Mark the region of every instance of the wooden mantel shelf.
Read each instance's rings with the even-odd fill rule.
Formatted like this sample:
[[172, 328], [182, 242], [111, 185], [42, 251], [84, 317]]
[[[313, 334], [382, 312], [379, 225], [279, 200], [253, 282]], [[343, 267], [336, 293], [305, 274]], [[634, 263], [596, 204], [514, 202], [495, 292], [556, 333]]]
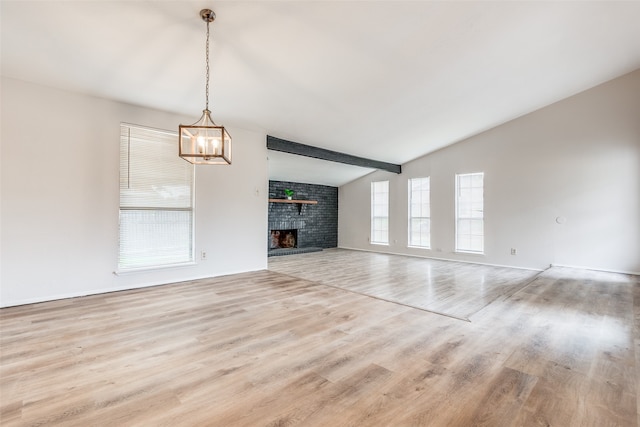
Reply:
[[301, 215], [302, 213], [302, 209], [304, 205], [317, 205], [319, 201], [313, 200], [298, 200], [278, 199], [268, 199], [270, 203], [281, 203], [296, 204], [298, 208], [298, 214]]
[[305, 204], [309, 204], [313, 205], [318, 204], [318, 201], [314, 200], [298, 200], [278, 199], [269, 199], [269, 202], [276, 203], [288, 203]]

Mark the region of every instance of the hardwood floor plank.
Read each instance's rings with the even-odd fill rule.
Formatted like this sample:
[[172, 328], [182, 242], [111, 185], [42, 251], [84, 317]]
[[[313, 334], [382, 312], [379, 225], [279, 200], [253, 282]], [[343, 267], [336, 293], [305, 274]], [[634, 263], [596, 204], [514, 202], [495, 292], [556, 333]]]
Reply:
[[[385, 254], [361, 252], [339, 249], [331, 249], [318, 253], [269, 258], [269, 270], [313, 281], [397, 303], [434, 312], [461, 319], [467, 319], [497, 299], [507, 298], [521, 289], [538, 275], [538, 271], [496, 267]], [[451, 280], [454, 276], [456, 285], [451, 287]]]
[[462, 420], [460, 424], [474, 425], [479, 426], [508, 426], [516, 418], [537, 382], [538, 378], [509, 368], [504, 368], [500, 372], [491, 382], [488, 386], [488, 392], [475, 405], [475, 410], [469, 415], [467, 420]]
[[[288, 425], [311, 426], [526, 426], [549, 425], [574, 426], [638, 426], [638, 382], [640, 378], [640, 282], [633, 276], [552, 267], [525, 284], [519, 274], [458, 263], [436, 267], [425, 259], [399, 260], [363, 253], [341, 260], [318, 252], [315, 281], [273, 271], [263, 271], [10, 308], [0, 310], [0, 425], [5, 426], [53, 425], [70, 426], [152, 425], [157, 426], [269, 426]], [[322, 282], [348, 280], [355, 290], [370, 292], [377, 288], [393, 298], [421, 298], [433, 305], [452, 303], [458, 312], [473, 313], [467, 322], [375, 298]], [[475, 306], [463, 298], [469, 286], [483, 286], [488, 295], [481, 297], [482, 289], [473, 289], [467, 294], [481, 302]], [[418, 291], [417, 284], [430, 280], [436, 284]]]
[[[640, 276], [636, 276], [631, 279], [633, 290], [633, 345], [635, 356], [634, 364], [635, 370], [636, 397], [637, 419], [637, 425], [640, 426]], [[629, 373], [629, 377], [632, 381], [634, 377], [630, 371]]]

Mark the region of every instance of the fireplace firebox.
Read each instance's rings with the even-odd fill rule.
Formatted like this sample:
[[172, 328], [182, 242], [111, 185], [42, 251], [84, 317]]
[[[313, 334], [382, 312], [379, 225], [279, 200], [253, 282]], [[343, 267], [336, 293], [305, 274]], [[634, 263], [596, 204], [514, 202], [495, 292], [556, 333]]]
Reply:
[[297, 229], [289, 229], [287, 230], [271, 230], [270, 235], [270, 249], [293, 248], [298, 248], [297, 235]]

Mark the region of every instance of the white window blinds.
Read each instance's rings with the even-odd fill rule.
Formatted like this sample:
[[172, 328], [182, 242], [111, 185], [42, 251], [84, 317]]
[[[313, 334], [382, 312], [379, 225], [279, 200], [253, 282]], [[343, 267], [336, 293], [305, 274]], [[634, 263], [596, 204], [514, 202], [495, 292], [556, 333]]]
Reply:
[[148, 268], [194, 262], [193, 242], [194, 169], [193, 165], [179, 158], [177, 152], [177, 133], [152, 129], [121, 123], [120, 166], [120, 213], [119, 270]]

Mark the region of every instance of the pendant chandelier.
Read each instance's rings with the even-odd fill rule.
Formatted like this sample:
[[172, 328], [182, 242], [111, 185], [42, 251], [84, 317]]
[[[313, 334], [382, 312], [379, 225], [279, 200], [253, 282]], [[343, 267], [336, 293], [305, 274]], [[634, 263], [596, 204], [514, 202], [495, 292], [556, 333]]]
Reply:
[[206, 40], [206, 106], [200, 119], [195, 123], [191, 125], [179, 125], [179, 156], [191, 163], [196, 164], [201, 164], [222, 165], [231, 164], [231, 138], [224, 126], [219, 126], [212, 120], [209, 106], [209, 24], [214, 21], [216, 15], [211, 9], [204, 9], [199, 12], [202, 20], [206, 22], [207, 27]]

